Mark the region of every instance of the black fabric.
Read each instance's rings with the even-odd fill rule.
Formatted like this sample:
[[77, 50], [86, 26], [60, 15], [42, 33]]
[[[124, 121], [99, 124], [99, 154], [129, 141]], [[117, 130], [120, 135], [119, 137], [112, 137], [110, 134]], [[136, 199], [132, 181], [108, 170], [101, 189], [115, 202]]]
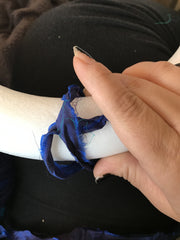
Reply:
[[1, 153], [0, 154], [0, 222], [1, 224], [1, 220], [2, 221], [6, 204], [13, 190], [13, 178], [14, 174], [13, 173], [13, 162], [11, 158], [11, 156]]
[[[114, 72], [120, 72], [128, 66], [140, 61], [148, 61], [167, 60], [178, 47], [180, 38], [180, 17], [174, 12], [148, 0], [76, 0], [49, 11], [36, 20], [25, 36], [16, 54], [16, 61], [14, 68], [13, 88], [22, 91], [34, 94], [61, 97], [67, 90], [67, 86], [73, 84], [80, 84], [74, 72], [72, 65], [73, 52], [71, 47], [77, 45], [90, 53], [94, 58], [103, 63]], [[165, 216], [155, 209], [141, 193], [124, 180], [116, 177], [109, 178], [100, 184], [95, 184], [92, 174], [84, 170], [64, 181], [57, 180], [48, 174], [43, 162], [31, 160], [16, 158], [15, 162], [17, 175], [16, 189], [14, 196], [6, 214], [6, 224], [10, 224], [14, 227], [20, 229], [28, 229], [36, 233], [53, 234], [60, 234], [71, 230], [76, 227], [98, 228], [119, 234], [138, 233], [153, 233], [159, 231], [170, 231], [177, 222]], [[169, 15], [171, 20], [166, 23]]]

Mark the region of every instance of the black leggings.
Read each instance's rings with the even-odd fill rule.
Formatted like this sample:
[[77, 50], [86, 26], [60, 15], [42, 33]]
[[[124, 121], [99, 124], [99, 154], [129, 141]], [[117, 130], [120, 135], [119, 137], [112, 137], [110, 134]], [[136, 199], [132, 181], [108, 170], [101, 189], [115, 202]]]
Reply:
[[[75, 44], [87, 51], [97, 60], [103, 63], [113, 72], [120, 72], [127, 67], [140, 61], [147, 61], [168, 60], [178, 47], [180, 38], [180, 15], [149, 0], [77, 0], [64, 4], [44, 14], [35, 21], [25, 36], [16, 54], [16, 62], [14, 68], [13, 89], [33, 94], [60, 97], [67, 91], [67, 86], [74, 83], [80, 85], [73, 69], [72, 62], [73, 55], [72, 48]], [[126, 181], [120, 178], [112, 177], [99, 184], [95, 184], [93, 174], [84, 170], [64, 181], [58, 180], [49, 175], [42, 161], [28, 160], [16, 157], [15, 162], [17, 175], [16, 180], [16, 190], [7, 213], [6, 222], [17, 228], [29, 229], [34, 232], [53, 234], [66, 232], [78, 227], [98, 228], [119, 234], [140, 233], [153, 233], [159, 231], [169, 232], [177, 223], [156, 210], [143, 195]]]

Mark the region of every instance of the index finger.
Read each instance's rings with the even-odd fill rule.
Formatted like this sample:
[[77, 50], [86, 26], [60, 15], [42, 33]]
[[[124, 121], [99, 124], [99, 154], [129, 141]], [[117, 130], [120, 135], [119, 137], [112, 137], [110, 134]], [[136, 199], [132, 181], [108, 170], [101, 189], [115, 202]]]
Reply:
[[[103, 113], [110, 121], [116, 133], [124, 144], [133, 155], [135, 157], [140, 161], [142, 166], [154, 175], [159, 175], [160, 171], [166, 172], [164, 168], [169, 168], [169, 162], [167, 156], [173, 155], [169, 152], [174, 146], [174, 141], [179, 141], [177, 133], [155, 112], [144, 102], [137, 96], [128, 89], [121, 79], [123, 79], [123, 75], [111, 73], [104, 65], [93, 60], [86, 63], [88, 57], [81, 53], [79, 53], [74, 57], [73, 62], [75, 71], [79, 79], [92, 96], [94, 100], [100, 108]], [[175, 149], [172, 150], [177, 153]]]
[[180, 74], [180, 68], [168, 62], [164, 61], [160, 61], [158, 62], [141, 62], [129, 67], [123, 71], [123, 74], [133, 75], [133, 76], [151, 81], [179, 95], [180, 95], [180, 79], [174, 76], [179, 76]]

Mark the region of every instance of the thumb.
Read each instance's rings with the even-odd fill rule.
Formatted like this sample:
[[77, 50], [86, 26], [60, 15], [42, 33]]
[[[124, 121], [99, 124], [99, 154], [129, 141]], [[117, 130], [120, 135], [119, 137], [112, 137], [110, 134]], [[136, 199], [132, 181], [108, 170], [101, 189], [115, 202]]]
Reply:
[[96, 164], [93, 171], [96, 181], [103, 178], [103, 176], [107, 174], [111, 174], [123, 178], [129, 182], [135, 187], [142, 192], [143, 195], [159, 210], [165, 214], [169, 216], [174, 217], [174, 212], [171, 207], [166, 197], [160, 188], [158, 187], [147, 173], [140, 165], [138, 161], [131, 153], [127, 152], [123, 153], [108, 157], [100, 159]]
[[116, 176], [121, 177], [130, 182], [130, 183], [138, 188], [140, 188], [142, 177], [144, 174], [142, 175], [143, 170], [140, 166], [137, 160], [128, 152], [123, 153], [112, 156], [100, 159], [96, 164], [93, 171], [95, 179], [97, 180], [102, 178], [107, 174], [111, 174]]

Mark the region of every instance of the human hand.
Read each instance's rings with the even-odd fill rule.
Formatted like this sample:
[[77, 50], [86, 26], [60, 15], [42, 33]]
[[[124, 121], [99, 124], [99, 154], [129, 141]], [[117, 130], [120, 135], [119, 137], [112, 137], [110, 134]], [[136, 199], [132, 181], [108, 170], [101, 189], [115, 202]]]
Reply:
[[108, 173], [124, 178], [141, 191], [157, 209], [175, 220], [180, 221], [180, 122], [180, 69], [167, 62], [146, 62], [137, 64], [125, 70], [122, 74], [118, 73], [113, 73], [103, 65], [88, 57], [79, 51], [75, 51], [75, 56], [73, 60], [74, 68], [77, 75], [80, 80], [92, 97], [103, 113], [111, 123], [114, 130], [129, 151], [99, 160], [94, 169], [94, 174], [95, 178], [99, 178]]

